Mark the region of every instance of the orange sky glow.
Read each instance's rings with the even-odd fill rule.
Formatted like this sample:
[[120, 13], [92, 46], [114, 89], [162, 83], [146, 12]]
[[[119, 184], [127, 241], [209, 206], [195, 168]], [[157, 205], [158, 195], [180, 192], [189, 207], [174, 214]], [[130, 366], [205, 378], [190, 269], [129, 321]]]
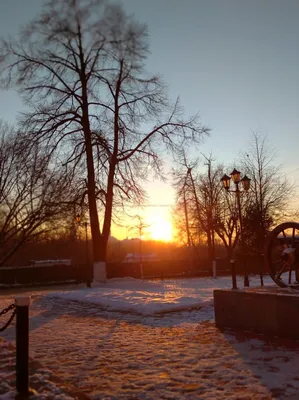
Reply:
[[[175, 239], [175, 229], [173, 225], [172, 217], [174, 201], [174, 191], [167, 183], [159, 182], [150, 183], [147, 188], [148, 194], [147, 206], [143, 207], [138, 207], [129, 210], [129, 215], [139, 215], [145, 227], [143, 230], [142, 239], [145, 240], [156, 240], [170, 242]], [[130, 218], [128, 217], [122, 221], [122, 228], [113, 224], [111, 234], [118, 239], [122, 239], [135, 237], [139, 237], [138, 228], [138, 219]]]

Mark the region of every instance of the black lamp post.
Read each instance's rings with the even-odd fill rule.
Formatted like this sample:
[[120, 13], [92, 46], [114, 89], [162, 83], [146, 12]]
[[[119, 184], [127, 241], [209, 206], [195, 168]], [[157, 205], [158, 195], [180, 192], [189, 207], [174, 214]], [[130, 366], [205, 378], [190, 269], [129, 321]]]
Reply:
[[[89, 264], [88, 246], [88, 224], [85, 220], [84, 224], [85, 232], [85, 247], [86, 267], [88, 270]], [[76, 216], [76, 221], [79, 225], [81, 221], [81, 216], [78, 214]], [[88, 278], [87, 285], [89, 288], [90, 286], [90, 282]]]
[[[247, 192], [248, 191], [250, 187], [250, 181], [252, 180], [245, 175], [241, 180], [241, 172], [235, 169], [231, 172], [231, 178], [227, 175], [225, 174], [221, 179], [221, 180], [226, 191], [236, 193], [237, 202], [239, 218], [240, 230], [241, 244], [244, 249], [244, 242], [243, 229], [241, 209], [240, 198], [240, 194], [241, 192], [239, 187], [239, 183], [241, 182], [243, 189], [243, 191]], [[249, 280], [245, 263], [244, 261], [244, 286], [248, 287], [249, 285]], [[236, 187], [234, 191], [229, 189], [230, 187], [230, 179], [232, 179]]]

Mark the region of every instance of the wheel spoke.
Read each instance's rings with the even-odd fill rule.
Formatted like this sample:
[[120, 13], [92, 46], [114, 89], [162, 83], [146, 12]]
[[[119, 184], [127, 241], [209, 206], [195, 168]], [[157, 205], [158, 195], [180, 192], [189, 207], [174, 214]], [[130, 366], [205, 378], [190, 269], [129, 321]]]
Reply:
[[[277, 285], [281, 287], [293, 287], [292, 280], [298, 281], [299, 275], [299, 223], [293, 222], [286, 222], [276, 227], [269, 235], [267, 242], [267, 247], [265, 252], [266, 256], [265, 260], [268, 266], [272, 278]], [[299, 285], [295, 288], [299, 290]]]
[[276, 278], [280, 279], [280, 278], [283, 272], [284, 273], [286, 270], [288, 265], [289, 264], [285, 263], [284, 262], [283, 267], [277, 275]]
[[281, 260], [277, 260], [273, 262], [271, 263], [273, 264], [277, 264], [281, 263]]
[[293, 226], [292, 235], [292, 240], [291, 245], [293, 249], [295, 242], [295, 229]]

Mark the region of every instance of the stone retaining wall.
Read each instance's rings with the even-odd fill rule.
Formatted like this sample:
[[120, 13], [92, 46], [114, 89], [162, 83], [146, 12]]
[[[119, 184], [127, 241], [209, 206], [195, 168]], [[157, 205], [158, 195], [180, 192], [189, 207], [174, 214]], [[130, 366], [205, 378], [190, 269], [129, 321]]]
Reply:
[[215, 323], [218, 328], [227, 328], [247, 330], [295, 339], [299, 339], [299, 295], [298, 291], [291, 291], [291, 289], [262, 289], [214, 290]]

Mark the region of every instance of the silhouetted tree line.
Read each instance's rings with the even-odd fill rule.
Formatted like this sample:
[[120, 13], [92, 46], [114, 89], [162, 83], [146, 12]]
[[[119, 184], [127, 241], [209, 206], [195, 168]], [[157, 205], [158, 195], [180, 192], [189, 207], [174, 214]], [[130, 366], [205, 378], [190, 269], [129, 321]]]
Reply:
[[250, 191], [241, 193], [241, 204], [243, 228], [243, 243], [241, 243], [240, 226], [237, 203], [235, 194], [225, 191], [220, 180], [226, 171], [231, 170], [235, 167], [217, 164], [212, 156], [204, 157], [204, 166], [197, 161], [188, 160], [183, 151], [173, 174], [177, 201], [175, 211], [175, 218], [179, 236], [194, 253], [200, 244], [206, 244], [211, 265], [217, 255], [215, 251], [216, 243], [221, 243], [226, 250], [226, 257], [230, 259], [241, 253], [258, 258], [263, 256], [266, 236], [271, 228], [283, 220], [295, 216], [290, 213], [289, 203], [293, 193], [293, 188], [281, 172], [281, 166], [276, 165], [275, 152], [267, 142], [266, 136], [253, 133], [251, 137], [249, 148], [244, 152], [236, 163], [240, 170], [251, 179]]
[[[83, 235], [79, 235], [75, 240], [70, 236], [62, 234], [58, 236], [49, 236], [24, 243], [17, 252], [12, 255], [6, 265], [19, 266], [32, 265], [32, 261], [36, 260], [65, 259], [71, 260], [73, 266], [82, 265], [84, 270], [87, 264], [92, 262], [92, 244], [90, 238], [86, 241]], [[142, 240], [142, 252], [146, 255], [154, 253], [157, 261], [176, 261], [181, 260], [184, 264], [188, 259], [188, 253], [184, 246], [180, 246], [175, 243], [168, 243], [150, 240]], [[108, 243], [107, 250], [107, 262], [120, 263], [124, 261], [127, 254], [140, 255], [140, 239], [134, 239], [116, 240], [115, 238], [111, 238]], [[203, 245], [201, 251], [201, 260], [194, 267], [206, 266], [207, 253]], [[135, 262], [139, 265], [139, 260], [137, 256]]]

